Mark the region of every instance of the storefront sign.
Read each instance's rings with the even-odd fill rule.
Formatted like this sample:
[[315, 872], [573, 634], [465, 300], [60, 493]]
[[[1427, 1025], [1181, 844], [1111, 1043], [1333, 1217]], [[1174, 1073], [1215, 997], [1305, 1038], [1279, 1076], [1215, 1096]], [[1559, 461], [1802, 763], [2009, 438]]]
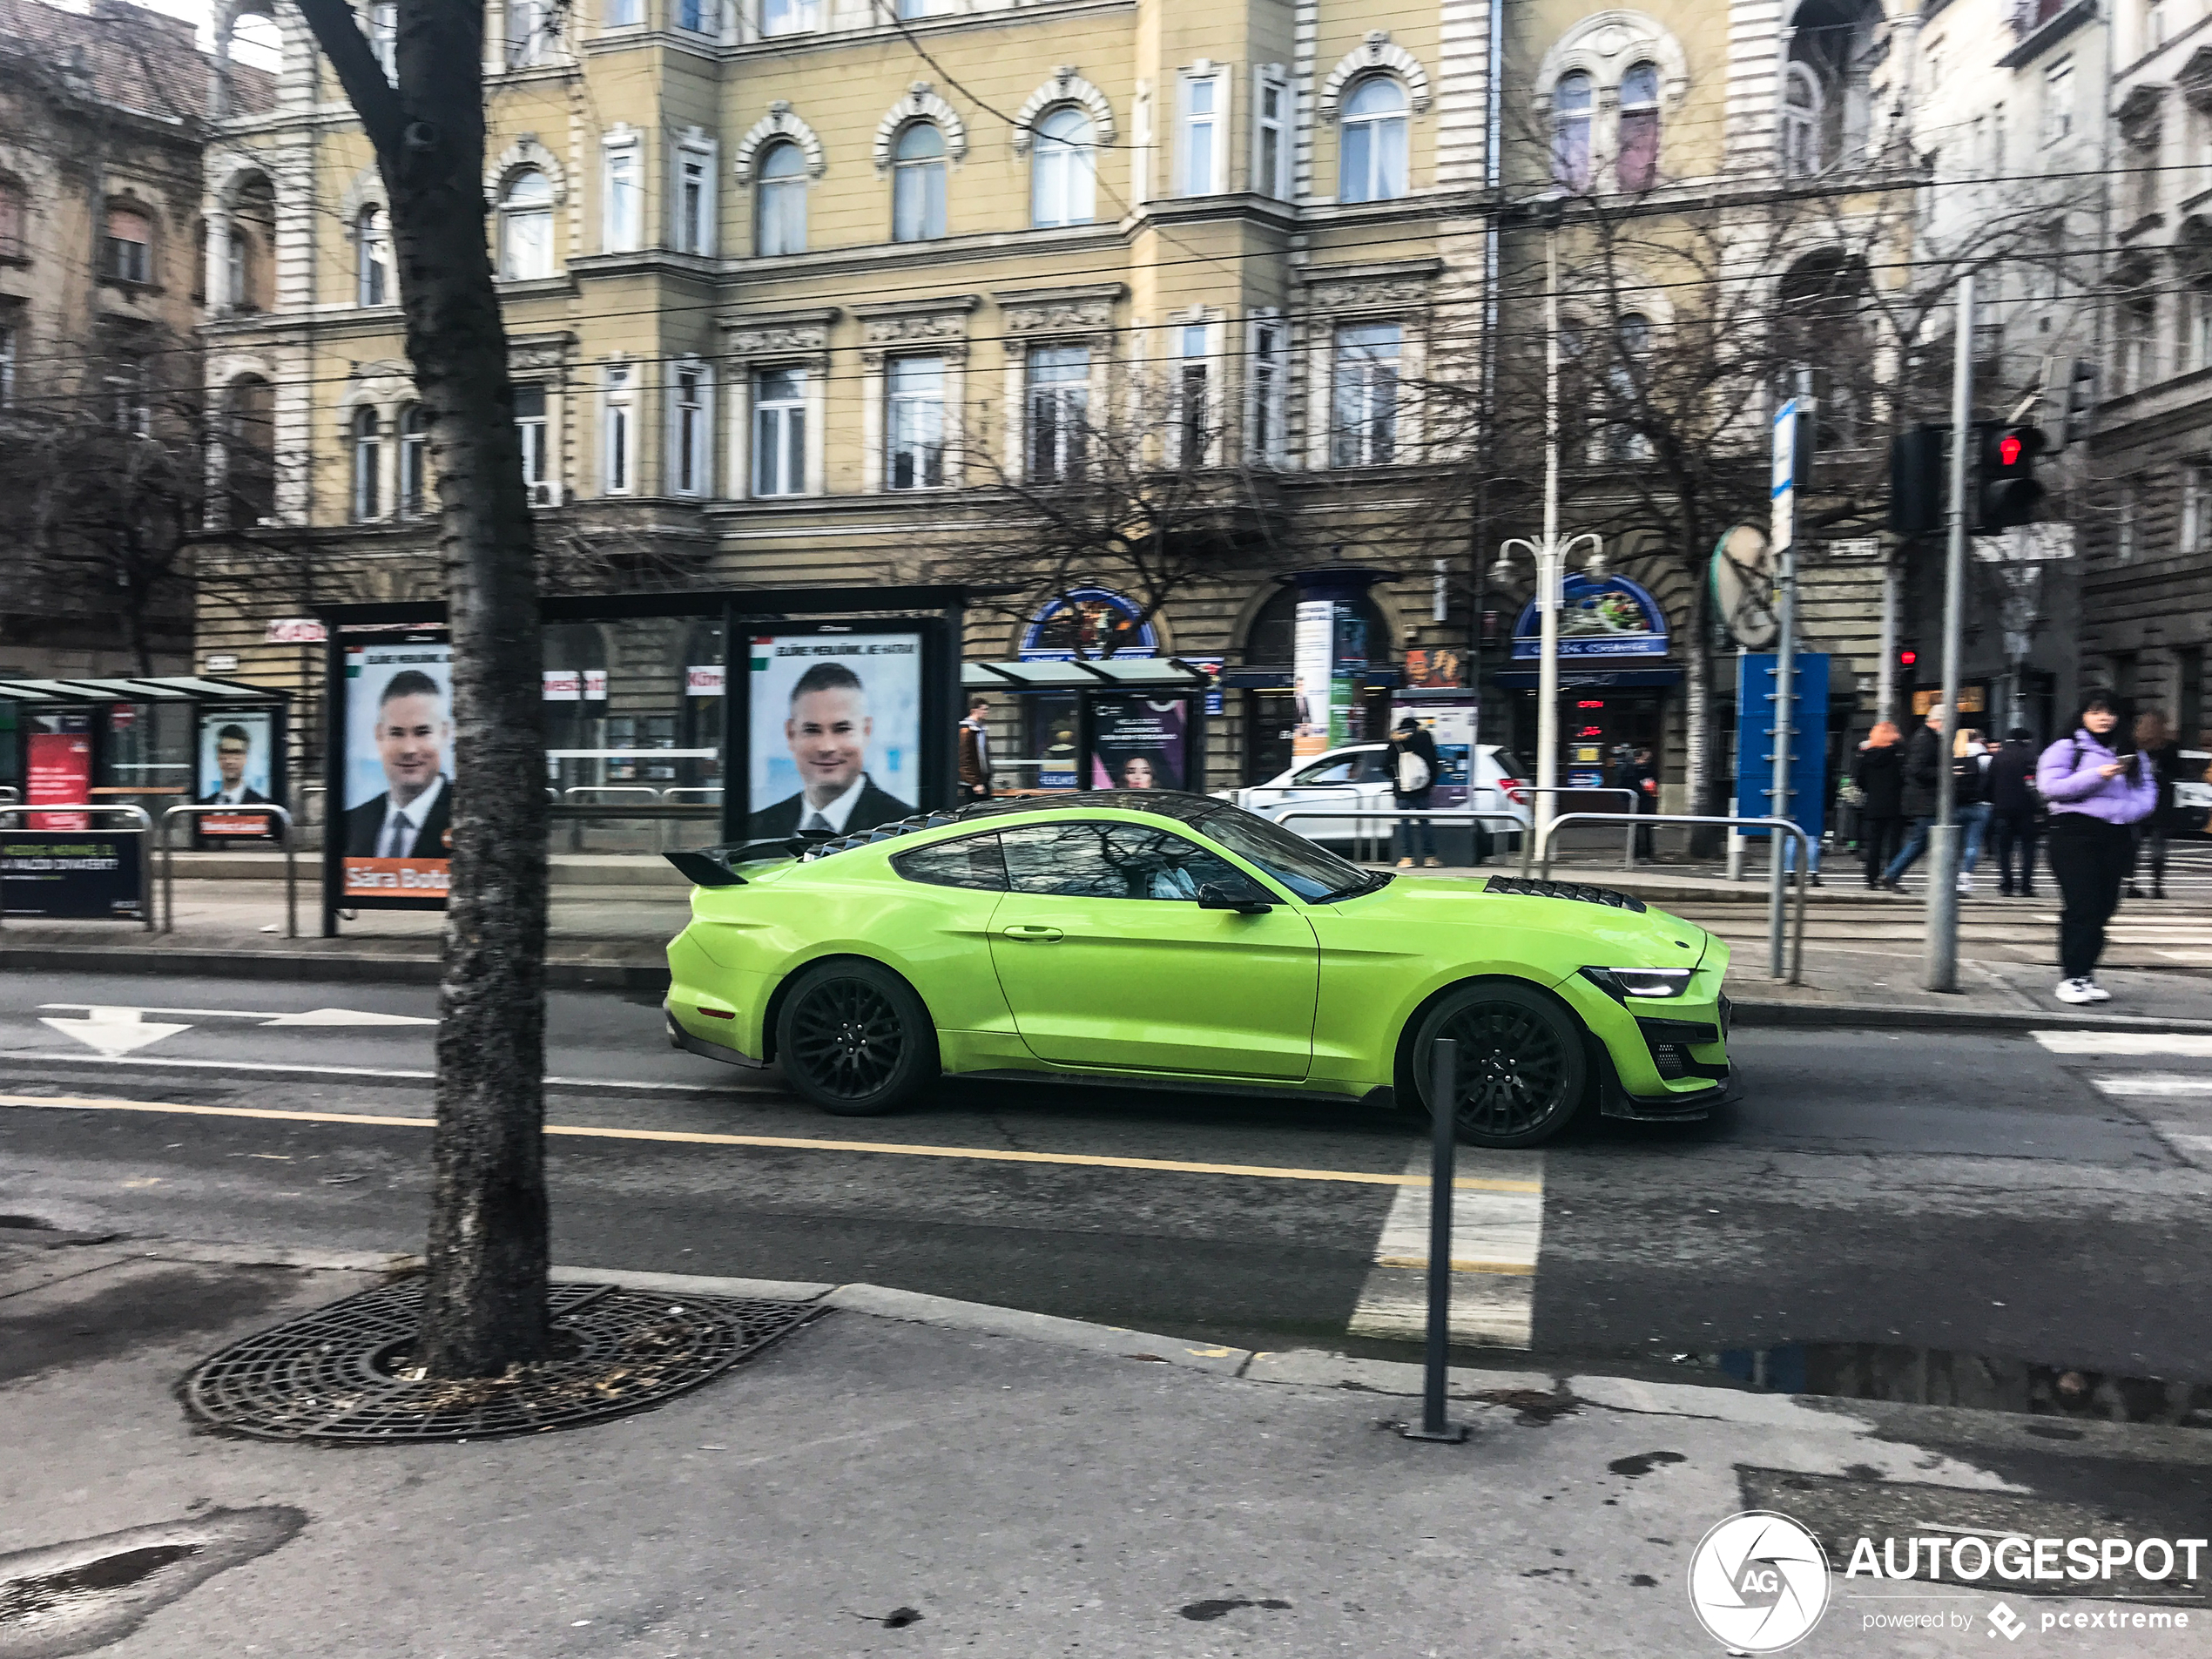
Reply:
[[719, 697], [725, 694], [725, 671], [723, 664], [692, 665], [686, 669], [686, 694], [694, 697]]
[[[1663, 657], [1669, 650], [1669, 631], [1663, 611], [1646, 590], [1628, 578], [1615, 576], [1595, 580], [1585, 575], [1572, 572], [1564, 578], [1559, 623], [1559, 655], [1562, 660], [1574, 658]], [[1537, 658], [1541, 654], [1541, 617], [1534, 601], [1526, 605], [1517, 621], [1512, 656], [1516, 659]]]
[[1134, 601], [1112, 590], [1087, 587], [1071, 589], [1054, 597], [1034, 612], [1024, 631], [1020, 654], [1022, 661], [1061, 661], [1108, 657], [1150, 658], [1157, 653], [1157, 636]]
[[107, 833], [14, 831], [0, 831], [0, 889], [6, 915], [55, 918], [143, 920], [145, 901], [139, 842], [142, 832]]
[[606, 696], [607, 675], [604, 670], [544, 670], [543, 673], [543, 701], [553, 702], [604, 701]]

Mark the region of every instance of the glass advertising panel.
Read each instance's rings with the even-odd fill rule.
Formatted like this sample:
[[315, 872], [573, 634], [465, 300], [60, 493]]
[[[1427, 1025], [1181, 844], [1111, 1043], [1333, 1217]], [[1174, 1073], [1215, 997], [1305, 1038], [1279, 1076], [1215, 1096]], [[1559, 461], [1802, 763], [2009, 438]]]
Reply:
[[[200, 713], [194, 787], [191, 799], [198, 805], [244, 807], [275, 804], [273, 788], [273, 716], [268, 710]], [[277, 819], [241, 811], [238, 813], [193, 814], [195, 832], [203, 842], [220, 847], [237, 842], [273, 841], [280, 833]]]
[[750, 654], [749, 795], [752, 836], [846, 834], [910, 816], [922, 797], [921, 737], [923, 644], [920, 631], [816, 632], [755, 635]]
[[339, 850], [343, 900], [347, 905], [442, 904], [449, 885], [451, 785], [450, 648], [442, 630], [378, 643], [347, 643], [345, 651], [341, 818], [334, 841]]
[[1190, 697], [1094, 696], [1090, 698], [1092, 728], [1092, 788], [1184, 790], [1189, 773], [1189, 741], [1192, 725]]

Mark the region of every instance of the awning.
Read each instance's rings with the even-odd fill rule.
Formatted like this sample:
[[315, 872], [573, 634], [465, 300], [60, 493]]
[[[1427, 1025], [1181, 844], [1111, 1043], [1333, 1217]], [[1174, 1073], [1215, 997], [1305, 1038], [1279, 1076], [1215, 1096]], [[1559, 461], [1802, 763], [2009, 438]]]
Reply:
[[36, 704], [189, 701], [196, 703], [236, 705], [286, 702], [291, 694], [281, 689], [188, 676], [175, 677], [90, 678], [77, 679], [19, 678], [0, 680], [0, 700]]
[[[1684, 671], [1678, 666], [1602, 670], [1571, 669], [1562, 663], [1558, 678], [1561, 690], [1610, 689], [1667, 686], [1679, 683]], [[1495, 678], [1501, 686], [1511, 689], [1535, 689], [1539, 684], [1539, 673], [1533, 670], [1510, 670], [1499, 672]]]
[[1212, 684], [1206, 671], [1177, 658], [1116, 658], [1102, 659], [1046, 660], [962, 664], [962, 687], [968, 691], [1059, 691], [1079, 690], [1206, 690]]

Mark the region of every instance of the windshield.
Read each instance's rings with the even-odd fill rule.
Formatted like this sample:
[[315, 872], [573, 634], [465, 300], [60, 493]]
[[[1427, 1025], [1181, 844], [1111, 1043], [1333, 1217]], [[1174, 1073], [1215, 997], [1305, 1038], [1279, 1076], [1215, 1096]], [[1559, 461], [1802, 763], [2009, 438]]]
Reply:
[[1298, 896], [1310, 901], [1324, 902], [1370, 892], [1387, 883], [1389, 877], [1363, 870], [1334, 853], [1266, 819], [1238, 807], [1224, 805], [1197, 819], [1194, 826], [1200, 833], [1251, 862]]

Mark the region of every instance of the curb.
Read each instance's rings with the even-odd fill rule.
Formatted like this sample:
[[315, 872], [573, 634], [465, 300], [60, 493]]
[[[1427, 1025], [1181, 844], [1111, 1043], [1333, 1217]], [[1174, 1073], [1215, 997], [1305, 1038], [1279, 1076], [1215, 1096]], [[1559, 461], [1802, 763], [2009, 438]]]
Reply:
[[[358, 954], [246, 949], [233, 952], [14, 944], [0, 931], [0, 957], [10, 969], [51, 972], [95, 972], [124, 974], [195, 976], [302, 982], [372, 982], [435, 985], [442, 976], [439, 956], [418, 954]], [[671, 982], [665, 964], [550, 960], [544, 964], [548, 988], [665, 992]]]
[[1954, 1008], [1837, 1002], [1764, 1001], [1738, 999], [1731, 1001], [1733, 1024], [1757, 1028], [1921, 1029], [1947, 1031], [2024, 1032], [2042, 1029], [2077, 1029], [2160, 1033], [2212, 1033], [2212, 1019], [2086, 1014], [2070, 1010]]

